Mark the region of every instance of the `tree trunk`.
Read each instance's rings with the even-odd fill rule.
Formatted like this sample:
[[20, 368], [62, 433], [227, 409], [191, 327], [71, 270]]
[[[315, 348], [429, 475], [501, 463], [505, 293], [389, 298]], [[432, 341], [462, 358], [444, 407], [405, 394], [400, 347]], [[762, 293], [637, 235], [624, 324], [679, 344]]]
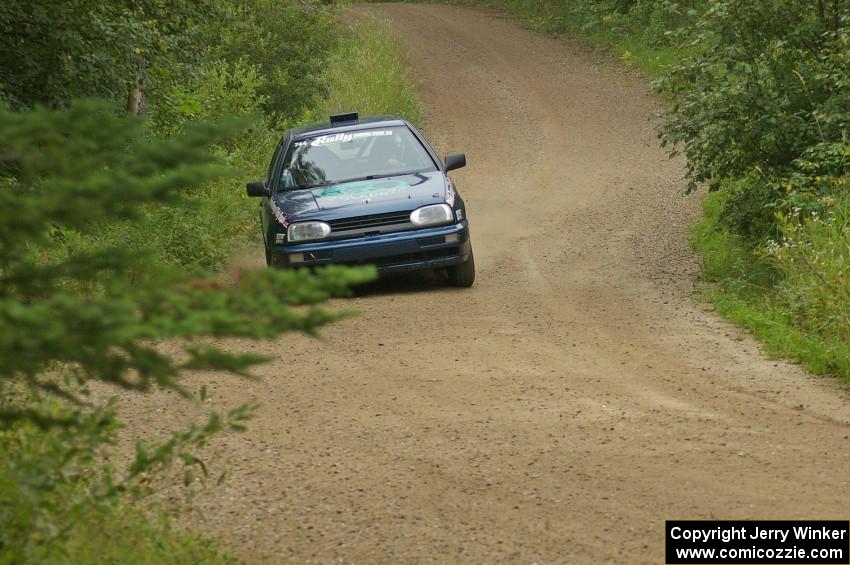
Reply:
[[137, 115], [144, 115], [145, 111], [145, 102], [144, 79], [145, 63], [144, 58], [139, 55], [136, 57], [137, 63], [137, 67], [135, 79], [131, 84], [129, 90], [127, 104], [127, 110], [130, 114]]

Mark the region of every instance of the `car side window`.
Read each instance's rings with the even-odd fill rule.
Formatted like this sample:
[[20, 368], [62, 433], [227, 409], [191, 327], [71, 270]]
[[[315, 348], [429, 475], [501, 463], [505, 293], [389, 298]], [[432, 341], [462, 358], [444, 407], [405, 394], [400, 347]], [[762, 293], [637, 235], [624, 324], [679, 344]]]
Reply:
[[283, 144], [281, 142], [278, 146], [270, 163], [267, 173], [266, 185], [269, 187], [273, 187], [273, 181], [272, 177], [275, 169], [275, 165], [281, 153]]

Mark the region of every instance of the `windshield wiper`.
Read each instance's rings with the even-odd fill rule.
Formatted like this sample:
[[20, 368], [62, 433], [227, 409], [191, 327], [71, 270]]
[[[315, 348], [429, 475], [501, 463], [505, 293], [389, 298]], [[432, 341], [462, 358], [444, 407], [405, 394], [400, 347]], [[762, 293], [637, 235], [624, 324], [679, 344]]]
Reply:
[[415, 174], [420, 172], [420, 170], [415, 170], [411, 171], [404, 171], [396, 172], [388, 174], [377, 174], [361, 177], [349, 179], [340, 182], [340, 184], [344, 183], [355, 182], [366, 180], [372, 180], [386, 178], [392, 178], [401, 176], [405, 176]]
[[327, 181], [320, 183], [294, 187], [294, 190], [298, 190], [319, 188], [332, 185], [343, 184], [368, 180], [374, 180], [384, 178], [390, 178], [419, 173], [418, 169], [413, 171], [404, 171], [396, 173], [386, 174], [376, 174], [335, 181]]
[[329, 181], [313, 184], [294, 187], [294, 190], [299, 190], [319, 188], [334, 185], [367, 180], [372, 180], [386, 176], [394, 176], [392, 175], [368, 175], [368, 176], [349, 179]]
[[367, 175], [367, 176], [348, 179], [341, 181], [340, 180], [340, 184], [346, 183], [357, 182], [367, 180], [374, 180], [379, 178], [383, 178], [387, 176], [392, 176], [390, 175]]
[[324, 182], [307, 185], [303, 185], [297, 186], [290, 190], [300, 190], [318, 188], [332, 185], [338, 183], [335, 181], [326, 181]]

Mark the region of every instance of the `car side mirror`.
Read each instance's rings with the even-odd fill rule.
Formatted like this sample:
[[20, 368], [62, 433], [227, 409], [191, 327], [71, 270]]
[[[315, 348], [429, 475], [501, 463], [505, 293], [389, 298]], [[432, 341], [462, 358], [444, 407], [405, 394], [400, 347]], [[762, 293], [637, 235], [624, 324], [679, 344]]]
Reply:
[[446, 155], [444, 162], [445, 162], [446, 170], [447, 171], [455, 170], [466, 166], [466, 159], [465, 154], [461, 153], [455, 153]]
[[253, 197], [266, 197], [270, 196], [270, 191], [266, 185], [265, 181], [259, 181], [247, 183], [247, 195]]

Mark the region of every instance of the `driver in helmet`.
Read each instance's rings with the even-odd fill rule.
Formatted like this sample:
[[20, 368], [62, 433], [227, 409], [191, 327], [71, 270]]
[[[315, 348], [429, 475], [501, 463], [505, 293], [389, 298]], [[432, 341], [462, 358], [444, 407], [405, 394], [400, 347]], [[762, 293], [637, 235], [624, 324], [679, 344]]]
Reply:
[[404, 140], [401, 136], [393, 135], [377, 139], [376, 150], [375, 154], [379, 156], [378, 162], [388, 169], [401, 169], [407, 166], [405, 162], [405, 151]]

